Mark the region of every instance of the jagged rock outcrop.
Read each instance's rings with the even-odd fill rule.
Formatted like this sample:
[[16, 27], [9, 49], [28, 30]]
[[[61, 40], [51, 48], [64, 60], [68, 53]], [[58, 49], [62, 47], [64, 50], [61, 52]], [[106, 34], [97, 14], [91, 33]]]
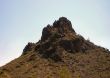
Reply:
[[60, 17], [62, 18], [58, 18], [60, 19], [56, 21], [53, 23], [53, 26], [49, 25], [46, 25], [48, 26], [44, 28], [42, 32], [41, 42], [42, 41], [43, 41], [50, 37], [52, 35], [56, 33], [60, 36], [63, 36], [68, 33], [71, 34], [69, 33], [75, 34], [75, 32], [73, 28], [72, 29], [72, 24], [71, 23], [67, 18], [63, 17]]
[[35, 51], [34, 50], [36, 46], [36, 44], [35, 43], [31, 43], [29, 42], [25, 47], [23, 50], [23, 55], [26, 54], [27, 54], [27, 52], [31, 51]]
[[[72, 25], [70, 21], [66, 18], [65, 17], [61, 17], [61, 18], [53, 23], [53, 25], [46, 25], [48, 26], [44, 28], [42, 32], [42, 36], [40, 41], [39, 42], [35, 44], [36, 43], [28, 43], [28, 44], [24, 49], [23, 54], [25, 54], [30, 51], [34, 51], [37, 52], [42, 55], [42, 57], [46, 58], [50, 58], [55, 61], [60, 61], [64, 60], [61, 58], [65, 56], [63, 54], [64, 50], [66, 52], [74, 53], [79, 52], [86, 52], [86, 51], [97, 47], [93, 44], [89, 42], [89, 44], [87, 44], [87, 40], [86, 40], [80, 35], [78, 35], [72, 27]], [[95, 47], [90, 47], [93, 46]]]

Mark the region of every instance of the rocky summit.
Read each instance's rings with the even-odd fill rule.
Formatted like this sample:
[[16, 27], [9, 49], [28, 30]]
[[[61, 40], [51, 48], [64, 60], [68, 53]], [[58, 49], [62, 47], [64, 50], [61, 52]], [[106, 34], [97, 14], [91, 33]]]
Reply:
[[82, 36], [76, 33], [74, 29], [71, 27], [73, 27], [71, 23], [68, 19], [64, 17], [61, 17], [52, 24], [54, 25], [49, 25], [49, 24], [43, 29], [41, 39], [37, 43], [33, 43], [29, 42], [25, 47], [21, 56], [18, 58], [5, 65], [0, 68], [0, 78], [110, 78], [110, 51], [107, 49], [96, 45], [89, 40], [87, 40]]

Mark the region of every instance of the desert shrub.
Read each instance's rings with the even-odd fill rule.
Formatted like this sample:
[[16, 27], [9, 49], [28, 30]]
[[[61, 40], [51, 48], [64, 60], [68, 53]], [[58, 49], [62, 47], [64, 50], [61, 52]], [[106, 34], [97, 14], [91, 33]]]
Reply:
[[72, 76], [70, 72], [67, 67], [62, 67], [60, 71], [59, 69], [59, 74], [60, 78], [72, 78]]
[[20, 65], [17, 65], [16, 68], [20, 68]]
[[46, 78], [52, 78], [51, 74], [48, 73], [46, 76]]
[[81, 78], [80, 74], [78, 73], [76, 76], [76, 78]]
[[0, 71], [0, 75], [3, 74], [3, 71]]

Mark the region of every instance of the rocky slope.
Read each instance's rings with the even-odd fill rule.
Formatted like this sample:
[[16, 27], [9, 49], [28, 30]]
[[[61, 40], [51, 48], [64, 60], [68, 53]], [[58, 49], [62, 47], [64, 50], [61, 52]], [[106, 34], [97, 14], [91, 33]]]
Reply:
[[24, 49], [22, 55], [18, 58], [12, 61], [6, 65], [0, 68], [0, 78], [110, 78], [110, 52], [109, 50], [102, 47], [98, 46], [94, 44], [88, 40], [84, 39], [81, 35], [78, 35], [72, 27], [72, 25], [70, 21], [66, 18], [65, 17], [61, 17], [61, 18], [53, 23], [53, 25], [48, 25], [43, 29], [41, 39], [36, 43], [28, 43]]

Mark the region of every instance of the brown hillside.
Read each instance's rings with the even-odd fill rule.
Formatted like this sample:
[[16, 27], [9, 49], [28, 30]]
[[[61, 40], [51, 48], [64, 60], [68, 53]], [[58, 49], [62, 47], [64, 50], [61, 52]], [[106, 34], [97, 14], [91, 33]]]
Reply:
[[22, 55], [18, 58], [12, 61], [6, 65], [0, 68], [0, 78], [110, 78], [110, 52], [109, 50], [102, 47], [98, 46], [94, 44], [88, 40], [84, 39], [81, 35], [78, 35], [72, 27], [72, 25], [70, 21], [66, 18], [65, 17], [61, 17], [61, 18], [53, 23], [53, 25], [48, 25], [43, 29], [41, 39], [36, 43], [28, 43], [24, 49]]

